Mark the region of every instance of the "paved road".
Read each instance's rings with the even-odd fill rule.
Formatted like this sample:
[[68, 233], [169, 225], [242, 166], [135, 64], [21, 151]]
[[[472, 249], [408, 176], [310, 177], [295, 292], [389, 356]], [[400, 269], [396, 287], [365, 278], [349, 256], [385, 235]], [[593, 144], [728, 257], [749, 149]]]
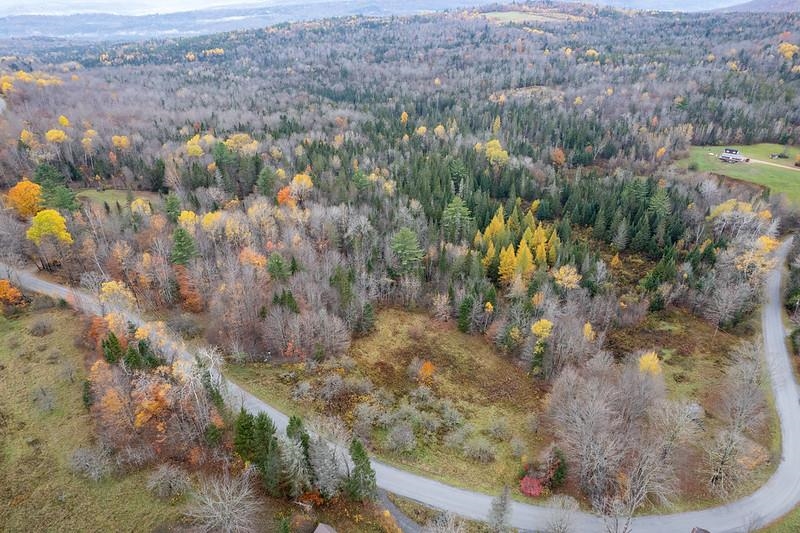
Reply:
[[[779, 518], [800, 503], [800, 400], [787, 353], [782, 318], [780, 283], [783, 266], [790, 245], [786, 241], [778, 253], [779, 265], [768, 277], [762, 319], [767, 364], [781, 426], [782, 443], [784, 452], [775, 473], [765, 485], [751, 495], [727, 505], [694, 512], [638, 517], [633, 524], [634, 533], [688, 533], [696, 526], [704, 527], [714, 533], [732, 533], [744, 531], [750, 526], [766, 524]], [[388, 491], [471, 519], [482, 520], [487, 517], [492, 497], [486, 495], [454, 487], [377, 462], [373, 461], [379, 487]], [[80, 291], [45, 281], [30, 272], [12, 269], [0, 263], [0, 276], [8, 273], [13, 281], [26, 289], [64, 299], [84, 311], [97, 314], [103, 311], [95, 298]], [[253, 412], [267, 412], [283, 432], [288, 421], [288, 417], [235, 384], [227, 382], [228, 402], [236, 409], [241, 405]], [[539, 529], [547, 524], [551, 511], [543, 507], [516, 502], [512, 506], [511, 525], [524, 530]], [[576, 513], [573, 524], [574, 531], [585, 533], [606, 531], [599, 516], [586, 513]], [[176, 356], [191, 361], [195, 358], [183, 348]], [[136, 325], [144, 321], [139, 315], [129, 314], [128, 319]]]

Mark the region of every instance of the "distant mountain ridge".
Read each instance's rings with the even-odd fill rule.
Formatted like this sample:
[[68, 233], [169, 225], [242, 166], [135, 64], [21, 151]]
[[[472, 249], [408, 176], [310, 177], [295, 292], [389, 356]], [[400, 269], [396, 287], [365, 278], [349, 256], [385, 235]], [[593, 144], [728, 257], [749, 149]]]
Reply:
[[[137, 15], [92, 12], [77, 14], [67, 14], [67, 6], [71, 9], [95, 9], [99, 4], [91, 1], [81, 4], [57, 2], [41, 4], [42, 12], [62, 10], [65, 14], [37, 15], [12, 15], [0, 17], [0, 39], [40, 38], [55, 38], [76, 41], [132, 41], [153, 38], [202, 35], [237, 30], [264, 27], [286, 22], [295, 22], [354, 15], [382, 17], [396, 15], [401, 16], [498, 4], [497, 0], [273, 0], [260, 3], [247, 3], [187, 11]], [[613, 8], [665, 11], [732, 11], [765, 12], [800, 11], [800, 0], [753, 0], [744, 4], [732, 5], [738, 0], [706, 0], [700, 5], [694, 0], [575, 0], [580, 3], [591, 3]]]
[[800, 0], [752, 0], [748, 2], [720, 9], [720, 11], [727, 12], [800, 12]]
[[123, 41], [162, 37], [189, 36], [268, 26], [286, 22], [293, 22], [354, 15], [373, 16], [409, 15], [496, 3], [491, 0], [326, 0], [319, 1], [285, 0], [278, 3], [250, 4], [218, 7], [182, 12], [140, 15], [122, 15], [107, 13], [91, 13], [60, 15], [19, 15], [0, 17], [0, 39], [27, 37], [51, 37], [87, 41]]

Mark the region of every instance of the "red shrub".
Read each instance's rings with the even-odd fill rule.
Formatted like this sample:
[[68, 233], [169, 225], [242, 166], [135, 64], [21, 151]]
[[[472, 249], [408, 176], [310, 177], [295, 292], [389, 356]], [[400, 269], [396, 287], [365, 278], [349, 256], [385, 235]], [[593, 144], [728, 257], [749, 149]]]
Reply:
[[520, 491], [527, 496], [532, 497], [538, 497], [542, 495], [544, 488], [543, 484], [539, 479], [531, 477], [527, 475], [520, 480]]

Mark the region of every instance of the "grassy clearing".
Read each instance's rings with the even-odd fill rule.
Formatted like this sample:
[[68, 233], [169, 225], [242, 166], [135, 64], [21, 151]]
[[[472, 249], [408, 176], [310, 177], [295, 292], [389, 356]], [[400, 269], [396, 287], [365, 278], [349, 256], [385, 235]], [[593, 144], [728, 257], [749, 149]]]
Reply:
[[[407, 367], [414, 357], [430, 360], [436, 369], [429, 385], [436, 397], [450, 399], [474, 429], [473, 433], [489, 440], [496, 453], [496, 461], [488, 464], [479, 464], [443, 444], [442, 439], [418, 439], [418, 447], [408, 454], [393, 453], [385, 449], [386, 430], [377, 429], [373, 434], [372, 450], [383, 460], [421, 474], [442, 480], [451, 484], [489, 493], [497, 493], [505, 483], [515, 487], [520, 460], [513, 456], [510, 443], [512, 435], [519, 437], [527, 445], [526, 456], [533, 457], [545, 440], [542, 435], [531, 434], [526, 423], [528, 414], [540, 411], [540, 394], [524, 370], [497, 354], [485, 339], [457, 332], [453, 324], [444, 325], [432, 322], [428, 316], [389, 308], [379, 313], [376, 330], [371, 336], [354, 341], [349, 355], [356, 362], [356, 368], [346, 373], [345, 377], [368, 378], [379, 389], [390, 391], [402, 403], [409, 393], [420, 385], [407, 376]], [[297, 382], [313, 378], [299, 365], [246, 364], [228, 366], [226, 374], [251, 392], [289, 413], [304, 415], [317, 414], [337, 415], [347, 422], [352, 420], [352, 404], [339, 411], [331, 412], [331, 406], [319, 400], [292, 402], [291, 395]], [[501, 416], [507, 421], [508, 435], [504, 438], [495, 438], [489, 435], [489, 427]]]
[[[128, 531], [135, 523], [138, 530], [151, 530], [161, 526], [175, 524], [180, 518], [182, 505], [172, 505], [152, 498], [144, 488], [147, 471], [94, 483], [73, 475], [68, 468], [69, 455], [78, 447], [89, 445], [92, 433], [91, 423], [82, 402], [82, 384], [85, 374], [82, 355], [74, 346], [76, 315], [64, 309], [34, 313], [30, 312], [19, 318], [7, 319], [0, 316], [0, 522], [7, 531]], [[52, 393], [54, 409], [50, 412], [41, 411], [31, 399], [38, 388]], [[44, 337], [32, 337], [27, 330], [39, 320], [50, 320], [55, 331]]]
[[542, 22], [564, 22], [581, 21], [585, 20], [584, 18], [564, 13], [553, 11], [515, 11], [495, 11], [482, 13], [483, 16], [495, 22], [502, 23], [519, 23]]
[[150, 201], [154, 206], [160, 203], [158, 194], [147, 191], [132, 191], [116, 189], [108, 189], [101, 191], [94, 189], [84, 189], [77, 193], [78, 200], [84, 200], [102, 207], [104, 204], [108, 204], [111, 208], [115, 207], [117, 203], [122, 207], [127, 207], [129, 203], [130, 199], [143, 198]]
[[678, 167], [685, 168], [691, 166], [700, 172], [711, 172], [737, 179], [754, 183], [768, 188], [771, 193], [778, 194], [784, 194], [793, 204], [800, 204], [800, 172], [793, 170], [794, 157], [800, 150], [793, 148], [789, 149], [790, 159], [769, 159], [769, 153], [781, 152], [784, 148], [779, 145], [761, 144], [762, 145], [742, 146], [738, 147], [746, 157], [751, 157], [784, 166], [784, 168], [752, 162], [731, 164], [720, 161], [715, 154], [719, 153], [723, 147], [708, 146], [704, 147], [692, 147], [688, 158], [678, 162]]

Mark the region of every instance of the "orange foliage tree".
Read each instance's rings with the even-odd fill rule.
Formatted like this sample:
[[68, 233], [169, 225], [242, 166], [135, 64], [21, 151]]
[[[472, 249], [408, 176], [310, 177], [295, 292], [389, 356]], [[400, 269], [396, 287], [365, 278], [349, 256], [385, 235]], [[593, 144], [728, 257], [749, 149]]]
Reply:
[[6, 198], [8, 205], [16, 211], [19, 217], [26, 219], [33, 217], [40, 210], [41, 194], [41, 186], [24, 178], [9, 190]]
[[7, 305], [16, 305], [22, 302], [22, 294], [17, 288], [13, 287], [9, 281], [4, 279], [0, 279], [0, 303]]
[[181, 304], [184, 310], [195, 313], [202, 312], [205, 306], [204, 301], [189, 273], [184, 265], [174, 265], [175, 274], [181, 300]]

